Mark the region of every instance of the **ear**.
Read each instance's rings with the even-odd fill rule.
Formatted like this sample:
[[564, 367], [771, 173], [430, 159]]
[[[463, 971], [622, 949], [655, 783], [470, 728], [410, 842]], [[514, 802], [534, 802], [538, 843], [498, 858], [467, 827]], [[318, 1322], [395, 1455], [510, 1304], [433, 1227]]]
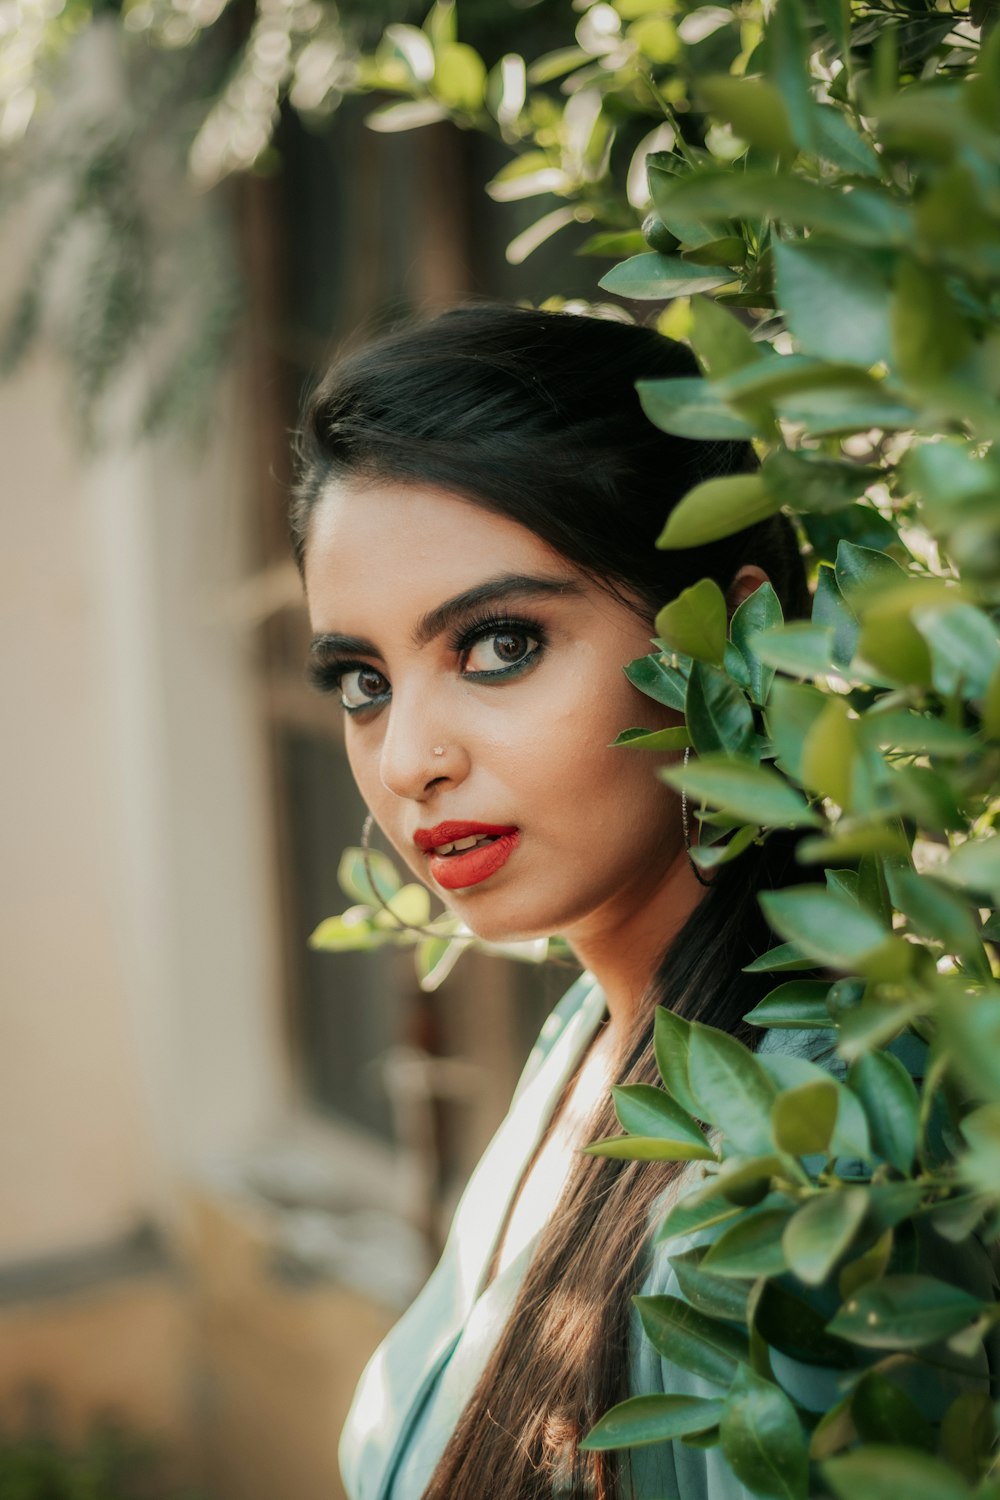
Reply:
[[732, 580], [726, 596], [727, 614], [729, 620], [741, 603], [763, 584], [770, 581], [765, 571], [757, 565], [743, 565]]

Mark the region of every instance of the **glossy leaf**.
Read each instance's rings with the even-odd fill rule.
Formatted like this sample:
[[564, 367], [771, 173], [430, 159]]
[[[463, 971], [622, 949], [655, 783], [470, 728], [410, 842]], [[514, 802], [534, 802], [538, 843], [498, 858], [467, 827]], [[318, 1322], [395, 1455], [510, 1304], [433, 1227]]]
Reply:
[[821, 1080], [807, 1083], [784, 1091], [776, 1100], [772, 1109], [772, 1128], [775, 1142], [779, 1149], [796, 1156], [826, 1153], [829, 1149], [837, 1119], [839, 1100], [837, 1088], [832, 1081]]
[[842, 1188], [826, 1192], [806, 1203], [789, 1221], [785, 1230], [783, 1244], [789, 1267], [806, 1285], [818, 1285], [826, 1280], [838, 1260], [847, 1253], [864, 1220], [868, 1204], [868, 1194], [864, 1188]]
[[921, 1103], [912, 1078], [898, 1058], [887, 1052], [869, 1052], [851, 1064], [847, 1081], [864, 1106], [871, 1132], [874, 1148], [900, 1172], [910, 1172], [918, 1144]]
[[737, 759], [748, 755], [754, 741], [755, 731], [752, 709], [743, 691], [723, 671], [696, 660], [692, 666], [688, 682], [685, 707], [687, 730], [695, 750], [701, 755], [719, 753]]
[[604, 275], [597, 284], [604, 290], [634, 300], [666, 300], [675, 296], [707, 291], [725, 285], [733, 279], [732, 272], [711, 270], [680, 258], [653, 252], [646, 252], [619, 263]]
[[[690, 337], [691, 345], [706, 375], [711, 379], [728, 375], [733, 371], [758, 361], [761, 357], [760, 347], [754, 343], [748, 330], [738, 318], [710, 298], [700, 296], [693, 298], [691, 306], [692, 324]], [[712, 247], [702, 246], [702, 253]], [[738, 242], [742, 251], [742, 240]]]
[[660, 730], [649, 731], [639, 727], [630, 728], [623, 731], [611, 745], [615, 748], [629, 748], [662, 753], [684, 749], [692, 744], [690, 732], [684, 724]]
[[690, 1117], [701, 1118], [701, 1108], [691, 1087], [689, 1076], [690, 1023], [663, 1006], [657, 1006], [654, 1019], [654, 1047], [658, 1070], [667, 1092]]
[[711, 579], [705, 578], [681, 592], [677, 598], [660, 610], [655, 621], [655, 634], [669, 647], [693, 658], [718, 667], [722, 664], [726, 639], [727, 613], [725, 599], [719, 586]]
[[910, 1452], [905, 1449], [869, 1444], [857, 1450], [830, 1460], [822, 1465], [823, 1475], [838, 1500], [857, 1500], [860, 1495], [866, 1500], [932, 1500], [971, 1500], [971, 1491], [954, 1471], [939, 1460], [922, 1452]]
[[605, 1137], [582, 1148], [586, 1155], [623, 1160], [662, 1161], [715, 1160], [715, 1154], [705, 1142], [696, 1143], [687, 1138], [671, 1139], [660, 1135], [653, 1137], [634, 1135]]
[[674, 787], [687, 790], [688, 794], [733, 815], [743, 823], [790, 827], [819, 825], [820, 819], [797, 790], [771, 769], [729, 760], [718, 755], [693, 762], [686, 767], [672, 768], [661, 772], [662, 778]]
[[680, 1299], [668, 1296], [639, 1296], [634, 1299], [646, 1335], [661, 1356], [713, 1383], [729, 1387], [740, 1364], [748, 1358], [748, 1344], [746, 1338], [728, 1325], [698, 1312]]
[[807, 1492], [808, 1462], [805, 1434], [790, 1400], [778, 1386], [762, 1378], [744, 1365], [738, 1369], [727, 1399], [720, 1427], [723, 1451], [737, 1479], [755, 1495], [772, 1500], [805, 1500]]
[[717, 1425], [723, 1410], [723, 1400], [696, 1396], [651, 1394], [632, 1397], [614, 1407], [598, 1420], [578, 1446], [585, 1451], [601, 1451], [639, 1447], [656, 1443], [670, 1442], [692, 1433], [703, 1432]]
[[623, 1129], [634, 1135], [647, 1136], [661, 1136], [671, 1139], [686, 1139], [698, 1145], [705, 1145], [704, 1134], [694, 1119], [662, 1089], [649, 1085], [638, 1084], [611, 1087], [617, 1117]]
[[777, 242], [774, 247], [778, 298], [800, 351], [825, 360], [855, 363], [866, 368], [889, 358], [892, 344], [889, 271], [868, 251], [854, 250], [842, 244], [824, 245], [811, 241]]
[[743, 1018], [755, 1026], [772, 1029], [804, 1029], [831, 1028], [836, 1025], [827, 1007], [827, 997], [830, 987], [825, 980], [791, 980], [776, 987]]
[[760, 899], [769, 923], [778, 934], [821, 963], [835, 969], [866, 973], [878, 978], [901, 978], [908, 970], [912, 956], [905, 944], [895, 937], [872, 915], [847, 897], [818, 885], [805, 884], [788, 890], [765, 892]]
[[702, 1262], [704, 1269], [719, 1276], [751, 1278], [780, 1275], [786, 1268], [786, 1258], [782, 1242], [782, 1233], [789, 1219], [788, 1210], [777, 1209], [758, 1212], [723, 1230], [710, 1246]]
[[767, 581], [754, 590], [734, 611], [730, 625], [731, 642], [739, 651], [747, 667], [750, 693], [753, 702], [760, 706], [767, 702], [774, 676], [774, 669], [762, 662], [751, 644], [751, 639], [784, 623], [781, 605], [771, 583]]
[[677, 436], [708, 440], [733, 440], [748, 439], [753, 436], [753, 426], [735, 412], [714, 392], [710, 383], [704, 379], [691, 377], [678, 377], [669, 379], [637, 381], [636, 387], [643, 410], [652, 422], [666, 432]]
[[628, 664], [624, 669], [626, 677], [639, 691], [659, 702], [683, 713], [686, 693], [686, 678], [660, 656], [648, 655]]
[[848, 1300], [829, 1325], [831, 1332], [856, 1344], [869, 1348], [918, 1349], [945, 1339], [971, 1324], [983, 1309], [983, 1304], [964, 1290], [928, 1276], [905, 1274], [884, 1277], [863, 1287]]
[[671, 1265], [684, 1297], [693, 1307], [709, 1316], [740, 1324], [746, 1324], [748, 1288], [733, 1278], [715, 1274], [703, 1266], [704, 1252], [699, 1248], [671, 1256]]
[[702, 1104], [706, 1117], [721, 1128], [733, 1144], [742, 1151], [767, 1151], [771, 1146], [770, 1111], [775, 1095], [774, 1086], [753, 1054], [726, 1033], [692, 1022], [689, 1061], [689, 1074], [693, 1091]]
[[721, 539], [774, 514], [779, 508], [779, 502], [767, 489], [760, 474], [730, 476], [704, 481], [686, 494], [673, 509], [656, 544], [660, 549], [671, 549], [698, 546]]

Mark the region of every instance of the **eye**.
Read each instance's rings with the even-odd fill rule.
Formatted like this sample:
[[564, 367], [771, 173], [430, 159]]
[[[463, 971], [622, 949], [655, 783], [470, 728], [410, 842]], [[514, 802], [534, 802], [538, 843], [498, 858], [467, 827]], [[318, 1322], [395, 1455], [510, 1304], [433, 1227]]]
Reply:
[[538, 638], [523, 630], [511, 628], [492, 630], [470, 646], [465, 656], [465, 669], [472, 673], [488, 673], [501, 671], [524, 664], [536, 654], [540, 644]]
[[342, 705], [349, 710], [364, 708], [387, 693], [390, 685], [384, 675], [371, 666], [365, 666], [344, 671], [340, 678], [339, 685]]

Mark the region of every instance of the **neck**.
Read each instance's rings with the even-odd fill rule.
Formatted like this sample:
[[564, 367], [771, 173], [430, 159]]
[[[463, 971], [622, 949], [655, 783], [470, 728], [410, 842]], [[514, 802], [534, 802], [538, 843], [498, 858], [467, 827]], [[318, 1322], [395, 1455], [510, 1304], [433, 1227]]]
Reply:
[[584, 930], [565, 934], [579, 962], [594, 975], [606, 996], [609, 1015], [606, 1041], [619, 1044], [627, 1035], [637, 1010], [646, 994], [664, 952], [706, 893], [683, 850], [653, 891], [644, 893], [645, 898], [622, 909], [593, 914]]

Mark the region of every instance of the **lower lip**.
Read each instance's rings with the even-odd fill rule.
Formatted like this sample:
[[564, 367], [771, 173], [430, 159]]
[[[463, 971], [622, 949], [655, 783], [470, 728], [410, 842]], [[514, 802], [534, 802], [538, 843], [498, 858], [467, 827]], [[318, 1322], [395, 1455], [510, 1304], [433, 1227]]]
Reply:
[[475, 847], [465, 852], [448, 856], [430, 855], [427, 860], [430, 871], [438, 885], [445, 889], [454, 890], [472, 886], [483, 882], [503, 867], [520, 842], [520, 830], [511, 830], [487, 844]]

